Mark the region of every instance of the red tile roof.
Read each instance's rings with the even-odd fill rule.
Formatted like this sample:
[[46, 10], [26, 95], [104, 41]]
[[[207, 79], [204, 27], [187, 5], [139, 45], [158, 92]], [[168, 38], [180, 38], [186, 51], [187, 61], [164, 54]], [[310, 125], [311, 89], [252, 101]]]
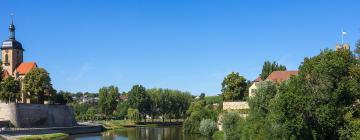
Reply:
[[27, 74], [31, 69], [32, 71], [32, 69], [37, 67], [37, 64], [34, 62], [24, 62], [20, 64], [16, 69], [16, 70], [20, 75], [24, 75]]
[[263, 81], [260, 76], [256, 78], [253, 82], [259, 82]]
[[298, 71], [274, 71], [268, 76], [267, 80], [269, 80], [275, 82], [282, 82], [289, 79], [292, 75], [298, 75]]

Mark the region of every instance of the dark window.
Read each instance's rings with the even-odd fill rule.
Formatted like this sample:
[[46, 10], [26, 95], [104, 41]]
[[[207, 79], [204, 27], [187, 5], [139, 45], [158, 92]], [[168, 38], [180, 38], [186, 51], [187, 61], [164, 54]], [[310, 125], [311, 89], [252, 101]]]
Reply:
[[9, 63], [8, 58], [8, 54], [5, 54], [5, 64]]

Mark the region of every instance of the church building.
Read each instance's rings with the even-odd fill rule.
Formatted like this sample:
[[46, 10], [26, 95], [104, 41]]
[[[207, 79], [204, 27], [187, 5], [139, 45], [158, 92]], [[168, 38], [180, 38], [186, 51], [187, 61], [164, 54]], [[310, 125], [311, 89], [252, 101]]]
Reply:
[[[26, 74], [32, 70], [33, 68], [37, 68], [37, 64], [34, 62], [23, 62], [23, 54], [24, 50], [21, 43], [15, 39], [15, 26], [12, 21], [9, 27], [9, 39], [5, 40], [2, 44], [1, 49], [1, 58], [2, 62], [3, 74], [2, 73], [3, 78], [6, 78], [10, 76], [13, 77], [18, 80], [22, 80]], [[22, 102], [25, 103], [27, 99], [24, 99], [24, 95], [22, 95]]]

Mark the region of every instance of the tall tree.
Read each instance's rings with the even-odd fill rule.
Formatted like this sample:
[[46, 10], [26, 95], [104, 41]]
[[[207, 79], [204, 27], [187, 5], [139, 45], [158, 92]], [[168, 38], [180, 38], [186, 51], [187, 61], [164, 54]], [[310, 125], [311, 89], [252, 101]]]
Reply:
[[274, 62], [266, 61], [265, 61], [263, 65], [262, 71], [260, 75], [261, 79], [265, 80], [273, 71], [284, 71], [286, 70], [286, 66], [279, 64], [275, 61]]
[[27, 74], [25, 76], [23, 80], [23, 92], [25, 92], [28, 97], [30, 97], [31, 100], [36, 101], [36, 103], [43, 104], [45, 99], [46, 99], [56, 93], [52, 86], [51, 81], [49, 74], [45, 69], [41, 68], [34, 68]]
[[119, 95], [119, 92], [118, 87], [112, 86], [108, 86], [110, 87], [104, 87], [99, 89], [99, 104], [101, 112], [102, 113], [108, 116], [112, 115], [115, 110], [117, 106], [117, 99]]
[[355, 46], [355, 50], [353, 51], [358, 55], [356, 56], [360, 57], [360, 40], [358, 40]]
[[150, 97], [145, 88], [141, 85], [134, 85], [130, 91], [128, 93], [128, 98], [129, 106], [132, 108], [136, 109], [140, 112], [143, 117], [145, 117], [146, 114], [150, 114], [151, 112], [151, 101]]
[[[310, 58], [306, 58], [299, 68], [299, 76], [293, 78], [279, 88], [279, 92], [271, 106], [272, 106], [271, 120], [275, 120], [273, 125], [282, 128], [282, 132], [281, 137], [287, 139], [292, 137], [296, 139], [330, 139], [342, 137], [342, 139], [349, 139], [353, 134], [347, 129], [349, 125], [346, 120], [355, 120], [357, 123], [348, 123], [353, 124], [356, 131], [360, 131], [358, 108], [356, 107], [360, 96], [360, 88], [359, 65], [349, 50], [342, 49], [336, 51], [330, 50], [326, 50], [322, 52], [317, 56]], [[347, 119], [347, 116], [352, 116], [351, 119]]]
[[12, 102], [18, 102], [16, 101], [20, 100], [20, 82], [12, 77], [9, 77], [2, 81], [1, 85], [0, 96], [0, 100], [7, 103]]
[[247, 90], [247, 84], [246, 79], [242, 76], [238, 75], [240, 74], [238, 73], [233, 72], [231, 73], [225, 77], [222, 83], [222, 87], [221, 91], [222, 91], [223, 100], [244, 100], [245, 94], [245, 93]]

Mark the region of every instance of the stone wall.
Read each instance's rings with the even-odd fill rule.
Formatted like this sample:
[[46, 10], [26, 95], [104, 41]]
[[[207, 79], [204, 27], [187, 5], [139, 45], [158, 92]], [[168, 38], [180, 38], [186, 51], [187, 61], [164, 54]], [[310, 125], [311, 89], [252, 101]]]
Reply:
[[11, 121], [12, 124], [16, 127], [26, 128], [35, 127], [68, 127], [76, 125], [76, 121], [75, 120], [73, 111], [71, 107], [64, 105], [55, 105], [33, 104], [21, 104], [17, 103], [17, 104], [13, 103], [9, 104], [0, 103], [0, 118], [4, 118]]
[[236, 110], [249, 109], [249, 106], [247, 102], [243, 101], [238, 101], [240, 102], [223, 102], [223, 110]]

